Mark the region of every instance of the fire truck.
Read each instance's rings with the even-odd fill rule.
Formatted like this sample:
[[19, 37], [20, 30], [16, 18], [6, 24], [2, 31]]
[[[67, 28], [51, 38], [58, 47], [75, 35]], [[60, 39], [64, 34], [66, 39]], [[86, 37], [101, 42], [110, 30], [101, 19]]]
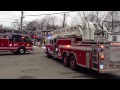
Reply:
[[24, 35], [24, 36], [19, 34], [7, 33], [6, 34], [4, 30], [0, 30], [0, 52], [13, 52], [15, 54], [25, 54], [25, 52], [28, 52], [33, 51], [33, 44], [29, 36], [30, 35]]
[[69, 67], [73, 70], [76, 70], [78, 66], [86, 68], [90, 70], [93, 70], [99, 73], [107, 73], [120, 70], [120, 42], [114, 41], [110, 41], [108, 40], [109, 34], [107, 30], [104, 26], [100, 27], [98, 24], [90, 22], [87, 22], [84, 27], [81, 25], [76, 26], [68, 28], [65, 28], [53, 31], [52, 33], [51, 31], [51, 37], [48, 37], [47, 41], [45, 45], [45, 52], [47, 56], [47, 57], [51, 57], [63, 60], [63, 64], [65, 67]]

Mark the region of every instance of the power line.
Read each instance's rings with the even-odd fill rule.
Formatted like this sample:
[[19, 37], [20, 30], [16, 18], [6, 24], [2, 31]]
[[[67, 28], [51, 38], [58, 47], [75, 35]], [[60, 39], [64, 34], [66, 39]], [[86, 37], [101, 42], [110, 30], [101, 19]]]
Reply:
[[15, 19], [5, 18], [0, 18], [1, 19], [13, 20], [17, 20], [19, 19]]
[[57, 14], [61, 14], [73, 12], [77, 12], [75, 11], [71, 11], [67, 12], [63, 12], [57, 13], [46, 14], [34, 15], [24, 15], [27, 16], [38, 16], [49, 15]]
[[10, 21], [0, 21], [1, 22], [12, 22]]

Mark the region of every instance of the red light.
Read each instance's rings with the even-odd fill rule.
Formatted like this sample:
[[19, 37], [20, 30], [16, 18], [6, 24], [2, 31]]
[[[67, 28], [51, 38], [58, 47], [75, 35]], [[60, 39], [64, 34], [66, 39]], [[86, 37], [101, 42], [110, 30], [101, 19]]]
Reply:
[[37, 36], [34, 36], [34, 38], [37, 38]]
[[22, 37], [23, 40], [25, 37]]

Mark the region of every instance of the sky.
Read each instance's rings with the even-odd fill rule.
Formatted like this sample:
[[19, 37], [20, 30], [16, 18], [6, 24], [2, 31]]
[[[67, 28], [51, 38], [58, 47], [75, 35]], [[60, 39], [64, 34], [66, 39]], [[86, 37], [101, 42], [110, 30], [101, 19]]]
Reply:
[[[17, 22], [15, 21], [20, 22], [21, 12], [22, 11], [0, 11], [0, 24], [4, 25], [5, 26], [11, 26], [13, 22]], [[65, 12], [70, 12], [68, 11], [24, 11], [24, 16], [26, 17], [22, 20], [25, 22], [26, 21], [31, 21], [35, 19], [39, 19], [43, 17], [43, 15], [41, 16], [25, 16], [28, 15], [35, 15], [48, 14], [56, 13]], [[71, 16], [67, 19], [70, 20], [70, 17], [74, 16], [76, 13], [75, 12], [71, 12], [70, 15]], [[57, 16], [60, 16], [60, 14], [57, 14]]]
[[[11, 23], [15, 22], [17, 22], [15, 21], [20, 22], [21, 12], [22, 11], [0, 11], [0, 24], [2, 24], [6, 26], [11, 26]], [[28, 15], [36, 15], [47, 14], [58, 13], [65, 12], [69, 12], [67, 11], [24, 11], [24, 16], [26, 17], [22, 20], [27, 21], [31, 21], [35, 19], [39, 19], [43, 17], [43, 15], [41, 16], [25, 16]]]

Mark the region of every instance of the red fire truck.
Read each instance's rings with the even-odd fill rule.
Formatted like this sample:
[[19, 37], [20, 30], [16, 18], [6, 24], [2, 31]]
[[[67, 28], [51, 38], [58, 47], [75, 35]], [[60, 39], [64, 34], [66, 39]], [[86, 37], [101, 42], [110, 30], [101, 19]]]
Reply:
[[[120, 42], [110, 41], [108, 41], [108, 35], [107, 30], [103, 29], [105, 28], [100, 29], [96, 24], [92, 24], [94, 25], [88, 23], [87, 25], [86, 23], [86, 28], [81, 27], [83, 26], [78, 26], [70, 28], [60, 29], [62, 30], [56, 30], [53, 32], [51, 33], [53, 34], [52, 36], [48, 38], [47, 44], [45, 46], [45, 53], [46, 53], [48, 57], [52, 57], [57, 58], [63, 60], [63, 64], [65, 67], [69, 67], [73, 70], [77, 70], [75, 69], [79, 66], [93, 70], [94, 70], [100, 73], [105, 73], [113, 71], [120, 70]], [[58, 35], [56, 34], [58, 31]], [[96, 26], [95, 27], [95, 28], [92, 27]], [[68, 33], [68, 34], [66, 33], [67, 31]], [[54, 36], [59, 36], [57, 37]]]
[[17, 35], [15, 34], [10, 34], [0, 33], [0, 52], [13, 52], [15, 54], [25, 54], [23, 53], [33, 51], [33, 44], [28, 34], [28, 36]]

